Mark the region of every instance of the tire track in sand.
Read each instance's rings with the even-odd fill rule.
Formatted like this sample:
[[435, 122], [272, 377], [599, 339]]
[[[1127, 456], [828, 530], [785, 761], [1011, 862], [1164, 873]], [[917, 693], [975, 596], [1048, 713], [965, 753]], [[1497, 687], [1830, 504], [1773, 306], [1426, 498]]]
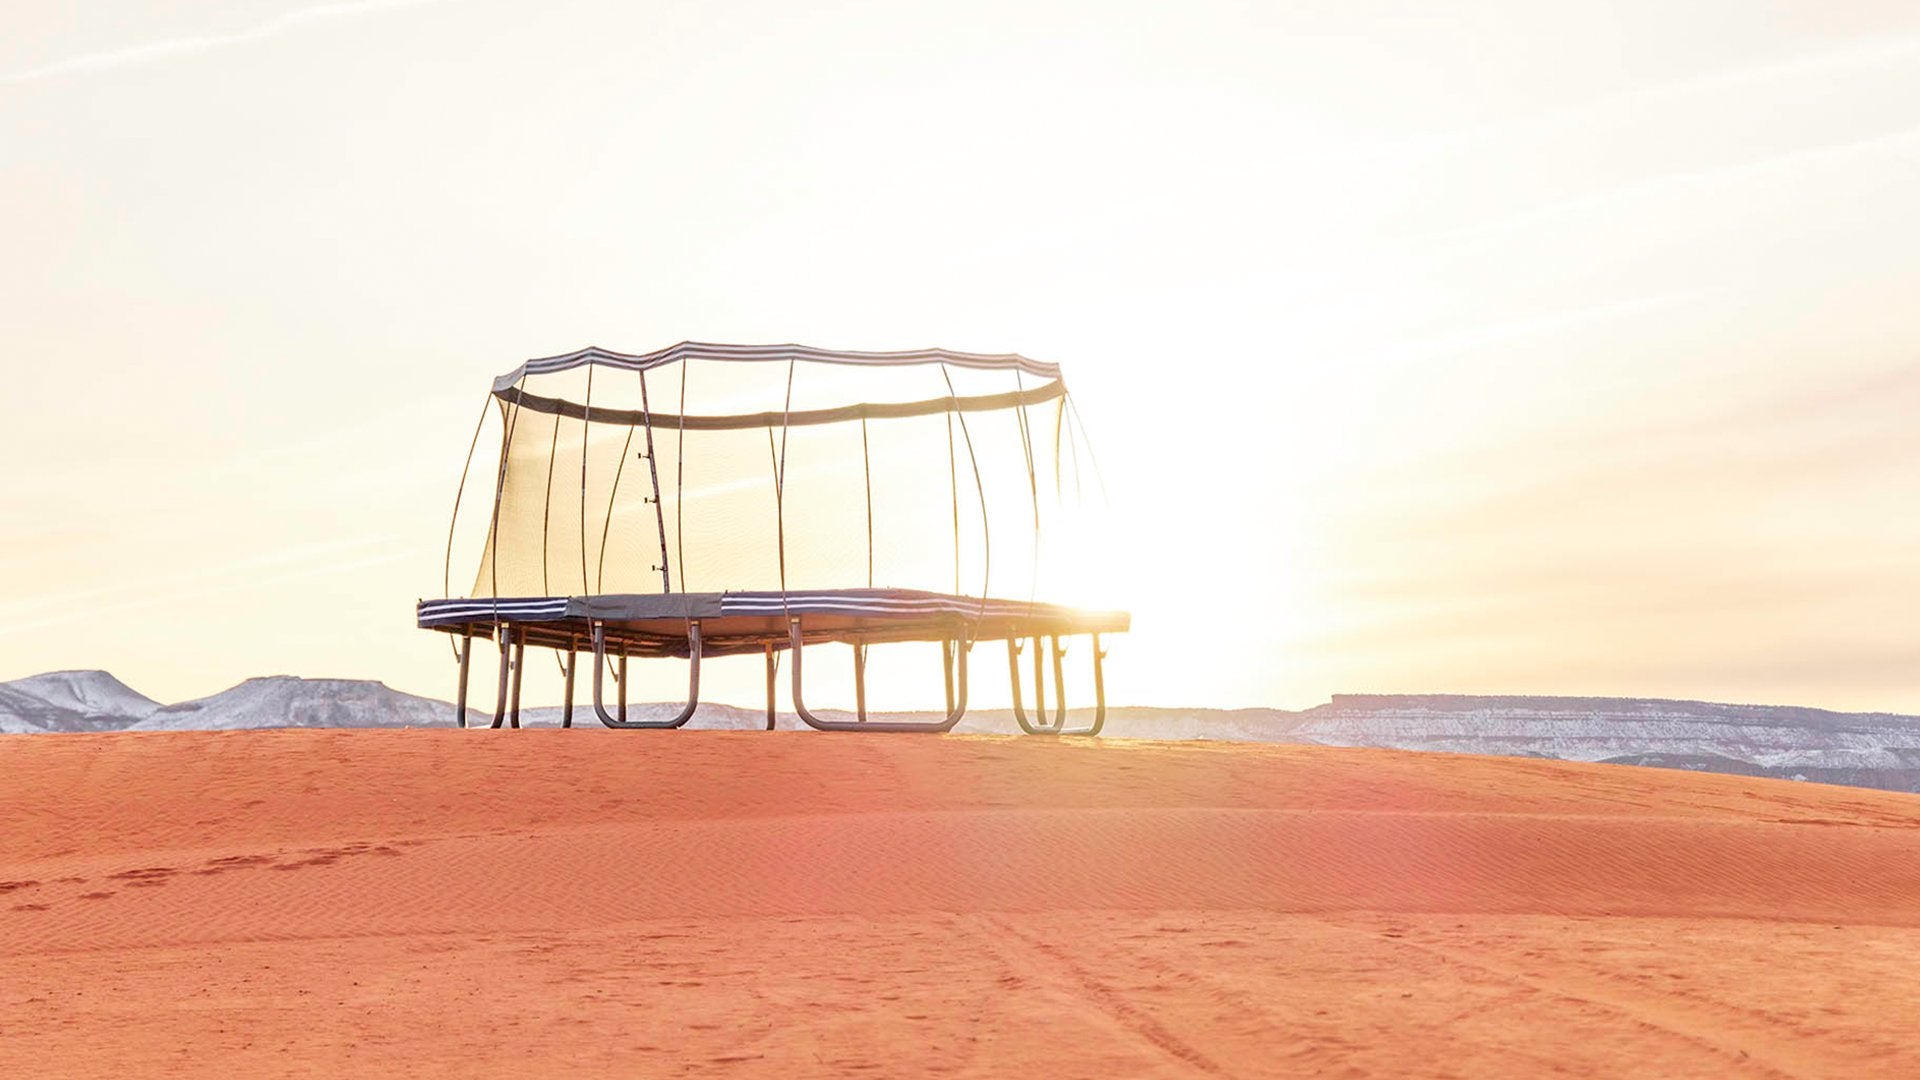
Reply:
[[1617, 1014], [1638, 1027], [1672, 1036], [1723, 1059], [1747, 1076], [1766, 1076], [1782, 1080], [1807, 1080], [1835, 1075], [1817, 1052], [1802, 1054], [1778, 1042], [1776, 1033], [1763, 1024], [1728, 1020], [1737, 1010], [1706, 1009], [1667, 995], [1630, 992], [1615, 979], [1572, 971], [1565, 962], [1553, 962], [1553, 972], [1537, 973], [1426, 941], [1416, 941], [1404, 936], [1404, 930], [1376, 930], [1339, 920], [1327, 920], [1328, 924], [1414, 951], [1456, 967], [1498, 977], [1548, 996], [1589, 1004]]
[[1105, 983], [1069, 957], [1063, 950], [1031, 937], [1004, 916], [981, 914], [960, 919], [962, 927], [1014, 972], [1033, 976], [1067, 994], [1090, 1002], [1114, 1026], [1176, 1064], [1203, 1075], [1228, 1077], [1234, 1075], [1200, 1050], [1174, 1034], [1143, 1009], [1128, 1001], [1124, 994]]

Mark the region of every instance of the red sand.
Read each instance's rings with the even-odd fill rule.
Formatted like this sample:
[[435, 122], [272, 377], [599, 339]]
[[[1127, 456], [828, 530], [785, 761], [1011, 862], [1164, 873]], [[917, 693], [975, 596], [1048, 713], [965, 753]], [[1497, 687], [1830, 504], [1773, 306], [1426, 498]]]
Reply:
[[1054, 743], [1037, 739], [579, 732], [280, 732], [18, 737], [0, 740], [0, 1067], [8, 1076], [263, 1075], [1130, 1076], [1920, 1077], [1920, 797], [1615, 767], [1379, 751], [1213, 744]]

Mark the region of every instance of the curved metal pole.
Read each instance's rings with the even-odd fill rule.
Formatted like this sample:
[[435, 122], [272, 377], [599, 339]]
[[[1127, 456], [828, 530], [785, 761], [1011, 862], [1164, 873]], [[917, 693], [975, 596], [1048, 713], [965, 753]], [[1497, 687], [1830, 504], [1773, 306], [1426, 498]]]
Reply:
[[1091, 637], [1092, 647], [1094, 684], [1096, 700], [1095, 713], [1092, 723], [1088, 728], [1075, 730], [1062, 730], [1061, 735], [1092, 737], [1099, 735], [1104, 725], [1107, 710], [1104, 688], [1104, 660], [1107, 654], [1101, 647], [1098, 633], [1093, 633]]
[[457, 726], [464, 729], [467, 725], [467, 705], [470, 665], [472, 646], [472, 636], [470, 632], [463, 632], [459, 655], [459, 668], [457, 692], [455, 705]]
[[[1032, 734], [1055, 735], [1061, 732], [1065, 721], [1064, 688], [1060, 678], [1060, 657], [1056, 654], [1054, 658], [1055, 685], [1058, 702], [1052, 722], [1048, 724], [1046, 699], [1045, 656], [1041, 637], [1037, 635], [1032, 638], [1035, 700], [1035, 714]], [[1053, 640], [1057, 650], [1058, 642], [1057, 635]]]
[[[690, 666], [688, 701], [678, 715], [670, 719], [648, 721], [626, 719], [622, 708], [622, 716], [615, 718], [604, 706], [603, 684], [606, 650], [604, 625], [596, 623], [593, 628], [592, 639], [594, 655], [593, 702], [596, 715], [605, 727], [620, 729], [678, 729], [690, 720], [698, 706], [700, 668], [702, 653], [702, 643], [699, 620], [688, 623], [689, 660]], [[620, 688], [624, 699], [625, 682], [623, 678]]]
[[[1030, 736], [1051, 733], [1032, 722], [1025, 711], [1019, 663], [1019, 658], [1022, 648], [1017, 638], [1009, 637], [1007, 641], [1013, 714], [1021, 730]], [[1040, 718], [1044, 723], [1044, 713]]]
[[511, 667], [509, 647], [510, 633], [504, 627], [496, 626], [495, 635], [499, 643], [499, 663], [496, 702], [496, 706], [490, 728], [499, 730], [503, 725], [505, 715]]
[[793, 704], [798, 717], [811, 728], [823, 731], [906, 732], [923, 732], [942, 733], [951, 730], [965, 714], [967, 694], [967, 658], [969, 643], [961, 642], [958, 646], [958, 682], [955, 706], [943, 720], [928, 722], [898, 721], [842, 721], [824, 720], [812, 714], [805, 705], [802, 687], [802, 653], [803, 645], [800, 620], [793, 617], [790, 621], [790, 642]]

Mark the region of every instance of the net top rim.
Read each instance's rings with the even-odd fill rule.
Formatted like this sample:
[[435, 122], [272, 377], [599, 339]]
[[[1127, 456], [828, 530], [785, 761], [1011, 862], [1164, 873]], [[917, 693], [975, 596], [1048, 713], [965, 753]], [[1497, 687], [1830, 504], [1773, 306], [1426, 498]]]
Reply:
[[940, 364], [987, 370], [1015, 370], [1057, 381], [1062, 377], [1059, 365], [1033, 360], [1017, 353], [995, 354], [973, 353], [936, 348], [895, 351], [834, 350], [796, 344], [743, 345], [685, 341], [644, 354], [628, 354], [593, 346], [560, 355], [531, 359], [493, 380], [493, 394], [500, 395], [513, 390], [531, 375], [554, 374], [593, 364], [639, 372], [688, 360], [738, 362], [808, 361], [860, 366], [890, 366]]

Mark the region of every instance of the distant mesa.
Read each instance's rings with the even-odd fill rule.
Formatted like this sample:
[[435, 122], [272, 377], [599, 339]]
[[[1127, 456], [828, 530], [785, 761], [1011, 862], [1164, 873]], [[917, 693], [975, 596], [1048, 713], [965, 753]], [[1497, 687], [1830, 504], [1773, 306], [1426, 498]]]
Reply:
[[[1877, 713], [1843, 713], [1810, 708], [1627, 698], [1448, 695], [1339, 694], [1326, 704], [1303, 710], [1134, 707], [1111, 709], [1106, 734], [1119, 738], [1255, 741], [1520, 756], [1669, 768], [1920, 792], [1920, 717]], [[0, 733], [337, 728], [451, 727], [451, 704], [406, 693], [373, 681], [277, 676], [254, 678], [209, 697], [163, 706], [102, 671], [61, 671], [0, 683]], [[702, 703], [694, 727], [752, 729], [765, 722], [760, 710]], [[1010, 719], [1004, 712], [984, 711], [969, 716], [958, 731], [1004, 731]], [[526, 726], [556, 726], [561, 712], [556, 706], [523, 710]], [[676, 710], [664, 704], [634, 706], [639, 715]], [[594, 728], [591, 710], [580, 708], [575, 723]], [[471, 711], [470, 722], [485, 727], [492, 714]], [[795, 726], [783, 714], [780, 727]]]
[[269, 676], [249, 679], [234, 687], [211, 696], [159, 708], [126, 728], [137, 731], [182, 730], [229, 730], [275, 728], [383, 728], [443, 726], [448, 723], [452, 707], [434, 700], [398, 692], [376, 681]]
[[96, 670], [50, 672], [0, 684], [0, 733], [32, 733], [66, 731], [113, 731], [129, 727], [161, 709], [161, 704], [131, 689], [108, 672]]

